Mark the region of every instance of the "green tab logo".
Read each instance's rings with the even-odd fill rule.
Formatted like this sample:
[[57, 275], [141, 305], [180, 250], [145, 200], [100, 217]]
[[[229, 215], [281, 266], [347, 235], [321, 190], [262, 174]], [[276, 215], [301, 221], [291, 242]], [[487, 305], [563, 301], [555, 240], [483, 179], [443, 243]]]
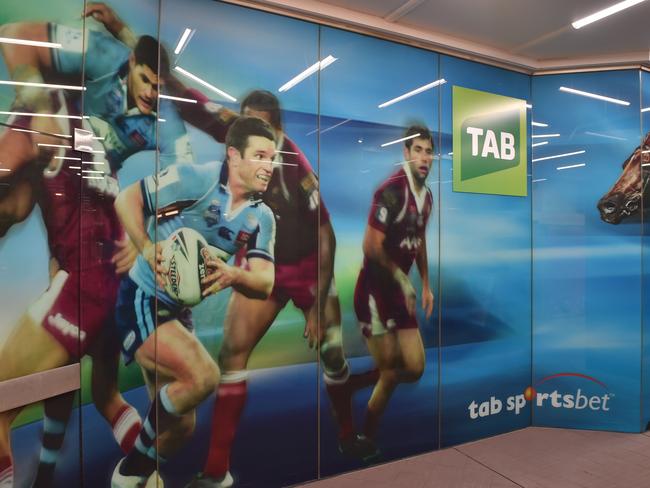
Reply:
[[526, 166], [527, 158], [526, 104], [524, 100], [501, 96], [485, 92], [454, 86], [453, 91], [453, 191], [521, 196], [527, 196]]

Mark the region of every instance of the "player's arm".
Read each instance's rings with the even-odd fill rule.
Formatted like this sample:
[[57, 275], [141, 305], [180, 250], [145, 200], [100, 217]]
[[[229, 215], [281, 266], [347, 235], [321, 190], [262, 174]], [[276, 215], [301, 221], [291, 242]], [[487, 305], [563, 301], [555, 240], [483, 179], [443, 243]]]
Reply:
[[405, 296], [407, 308], [410, 313], [414, 313], [415, 309], [416, 297], [415, 291], [408, 277], [388, 255], [385, 250], [384, 245], [386, 234], [372, 225], [367, 225], [363, 243], [363, 252], [367, 259], [388, 272], [394, 279], [400, 287]]
[[425, 311], [426, 317], [429, 318], [432, 312], [434, 303], [434, 297], [430, 288], [428, 272], [428, 260], [427, 251], [426, 236], [423, 236], [422, 243], [416, 256], [416, 265], [422, 281], [422, 307]]
[[145, 209], [145, 200], [142, 189], [143, 186], [141, 182], [136, 182], [119, 193], [115, 203], [116, 212], [120, 221], [131, 241], [151, 266], [153, 270], [161, 271], [160, 266], [162, 259], [162, 253], [159, 246], [156, 247], [150, 239], [146, 231], [145, 222], [148, 213]]
[[117, 15], [113, 9], [102, 2], [88, 2], [84, 11], [84, 16], [87, 17], [91, 16], [97, 21], [104, 25], [108, 32], [127, 46], [132, 49], [136, 46], [138, 38], [126, 23]]
[[244, 269], [236, 266], [229, 265], [217, 257], [209, 256], [206, 260], [206, 264], [211, 271], [202, 281], [202, 285], [205, 287], [202, 294], [205, 297], [218, 292], [226, 288], [231, 287], [249, 298], [260, 299], [267, 299], [273, 288], [275, 271], [273, 262], [266, 259], [258, 258], [248, 258], [248, 269]]

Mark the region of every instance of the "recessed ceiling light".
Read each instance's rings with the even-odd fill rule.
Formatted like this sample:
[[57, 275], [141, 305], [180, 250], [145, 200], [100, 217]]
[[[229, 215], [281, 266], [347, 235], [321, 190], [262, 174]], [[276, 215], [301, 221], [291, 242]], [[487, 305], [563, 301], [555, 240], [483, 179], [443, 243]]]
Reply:
[[339, 59], [332, 56], [333, 55], [329, 55], [325, 58], [315, 63], [297, 75], [279, 88], [278, 91], [281, 92], [287, 91], [308, 77], [312, 75], [318, 71], [322, 70]]
[[377, 108], [384, 108], [398, 102], [440, 85], [441, 85], [447, 82], [443, 77], [443, 79], [439, 79], [408, 92], [401, 95], [397, 97], [382, 103]]
[[220, 95], [230, 101], [235, 102], [237, 101], [237, 99], [224, 91], [220, 89], [208, 82], [202, 79], [190, 72], [184, 69], [179, 66], [175, 66], [174, 70], [191, 79]]

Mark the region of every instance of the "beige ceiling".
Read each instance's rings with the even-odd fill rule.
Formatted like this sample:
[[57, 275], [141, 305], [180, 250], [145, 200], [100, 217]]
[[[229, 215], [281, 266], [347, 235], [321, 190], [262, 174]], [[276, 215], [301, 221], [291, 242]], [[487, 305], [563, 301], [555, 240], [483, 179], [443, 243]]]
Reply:
[[234, 2], [261, 6], [279, 11], [395, 38], [503, 63], [532, 71], [541, 70], [631, 64], [650, 66], [650, 0], [578, 30], [571, 28], [571, 22], [615, 3], [618, 0], [257, 0], [234, 0]]

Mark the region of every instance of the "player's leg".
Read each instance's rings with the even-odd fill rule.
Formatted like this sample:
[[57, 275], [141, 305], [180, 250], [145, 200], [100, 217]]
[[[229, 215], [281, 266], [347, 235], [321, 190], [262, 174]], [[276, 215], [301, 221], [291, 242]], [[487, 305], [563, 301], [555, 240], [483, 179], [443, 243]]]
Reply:
[[374, 441], [376, 437], [379, 421], [398, 382], [399, 377], [400, 355], [397, 338], [396, 334], [392, 332], [376, 333], [367, 338], [368, 348], [372, 355], [379, 372], [379, 378], [375, 386], [368, 402], [363, 432], [366, 437]]
[[110, 425], [117, 443], [124, 453], [129, 453], [142, 426], [142, 421], [136, 409], [125, 401], [118, 387], [119, 351], [119, 345], [113, 331], [105, 328], [101, 336], [95, 342], [89, 352], [92, 358], [92, 371], [91, 384], [93, 401], [98, 411]]
[[155, 471], [159, 453], [163, 459], [174, 453], [182, 444], [194, 425], [194, 408], [215, 389], [219, 376], [218, 367], [198, 340], [177, 319], [159, 325], [155, 333], [149, 336], [138, 349], [135, 356], [138, 363], [147, 373], [149, 380], [154, 374], [168, 381], [155, 394], [150, 410], [144, 421], [143, 426], [135, 442], [135, 447], [118, 465], [113, 474], [113, 485], [119, 487], [122, 480], [137, 479], [144, 481]]
[[35, 488], [46, 488], [51, 486], [56, 465], [63, 442], [67, 425], [73, 408], [76, 392], [73, 391], [56, 397], [50, 398], [44, 401], [44, 412], [42, 442], [36, 476], [32, 485]]
[[425, 362], [425, 355], [424, 348], [419, 329], [415, 328], [397, 329], [397, 338], [401, 365], [398, 378], [399, 382], [415, 382], [419, 380], [423, 374]]
[[[1, 44], [0, 47], [6, 65], [10, 73], [14, 79], [22, 73], [25, 66], [31, 66], [39, 70], [49, 70], [52, 66], [52, 62], [50, 48], [31, 46], [16, 44]], [[49, 42], [48, 25], [46, 22], [36, 23], [19, 22], [6, 24], [0, 26], [0, 37], [29, 40], [32, 41]]]
[[273, 322], [284, 305], [272, 298], [265, 300], [250, 299], [233, 290], [228, 307], [224, 324], [224, 337], [219, 356], [219, 364], [223, 375], [218, 388], [213, 415], [209, 451], [203, 471], [203, 477], [221, 482], [221, 486], [228, 487], [232, 480], [229, 476], [230, 454], [236, 431], [247, 397], [247, 362], [254, 348]]
[[[52, 336], [42, 328], [40, 321], [35, 320], [30, 313], [23, 315], [0, 349], [0, 381], [16, 378], [62, 366], [69, 362], [70, 357], [66, 349]], [[10, 411], [0, 412], [0, 478], [6, 486], [12, 487], [13, 475], [10, 441], [10, 434], [11, 424], [21, 409], [19, 408]]]

